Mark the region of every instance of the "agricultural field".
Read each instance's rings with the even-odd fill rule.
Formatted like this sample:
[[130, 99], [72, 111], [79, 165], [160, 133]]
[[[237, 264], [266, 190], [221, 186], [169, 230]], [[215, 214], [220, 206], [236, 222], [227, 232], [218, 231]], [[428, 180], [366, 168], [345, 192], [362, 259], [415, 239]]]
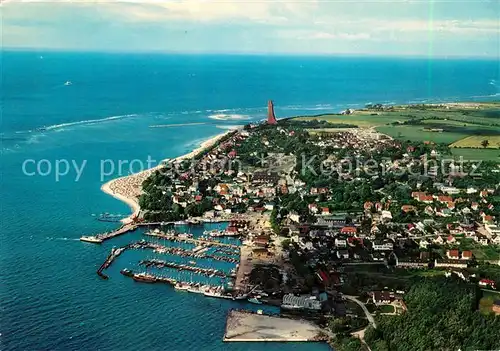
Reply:
[[481, 160], [485, 161], [487, 160], [496, 161], [500, 161], [500, 149], [489, 149], [467, 148], [452, 148], [451, 151], [453, 155], [456, 159], [462, 158], [464, 160]]
[[409, 119], [409, 117], [403, 117], [395, 115], [374, 115], [368, 114], [363, 111], [357, 111], [351, 115], [332, 114], [315, 116], [297, 117], [296, 120], [323, 120], [328, 122], [332, 124], [352, 124], [362, 128], [367, 128], [379, 126], [392, 123], [398, 121], [404, 121]]
[[[396, 139], [416, 141], [431, 141], [437, 143], [442, 143], [450, 145], [453, 155], [466, 159], [481, 160], [495, 160], [500, 161], [500, 120], [500, 102], [499, 103], [459, 104], [445, 106], [417, 105], [395, 106], [388, 108], [372, 107], [355, 111], [350, 114], [329, 114], [314, 116], [295, 117], [299, 120], [312, 120], [325, 121], [332, 124], [346, 124], [355, 125], [361, 128], [373, 128], [377, 131]], [[483, 148], [481, 142], [485, 139], [489, 141], [487, 148]]]
[[457, 141], [450, 145], [450, 147], [455, 148], [485, 148], [482, 144], [484, 140], [488, 141], [486, 148], [495, 149], [500, 148], [500, 135], [494, 135], [496, 136], [488, 135], [475, 136], [470, 136], [463, 139]]
[[430, 127], [426, 127], [418, 125], [385, 125], [375, 128], [378, 132], [389, 135], [393, 138], [397, 139], [415, 141], [431, 141], [435, 143], [442, 143], [449, 144], [461, 139], [466, 135], [458, 132], [436, 132], [425, 130], [425, 129]]

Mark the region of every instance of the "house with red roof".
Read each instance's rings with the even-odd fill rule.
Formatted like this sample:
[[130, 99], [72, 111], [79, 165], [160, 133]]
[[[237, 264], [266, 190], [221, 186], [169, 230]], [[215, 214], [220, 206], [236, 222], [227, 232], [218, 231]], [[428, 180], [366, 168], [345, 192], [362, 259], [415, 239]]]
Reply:
[[492, 288], [492, 289], [496, 289], [496, 285], [494, 280], [488, 279], [481, 279], [478, 284], [482, 287], [488, 287], [488, 286]]
[[406, 213], [413, 212], [417, 212], [417, 210], [415, 206], [409, 205], [403, 205], [402, 207], [401, 205], [401, 210]]
[[442, 202], [440, 203], [445, 203], [452, 202], [453, 200], [451, 196], [443, 195], [441, 195], [436, 197], [437, 201]]
[[448, 250], [446, 254], [449, 260], [450, 259], [460, 259], [460, 257], [459, 250]]
[[428, 203], [432, 203], [433, 201], [433, 197], [430, 195], [421, 195], [418, 197], [418, 201], [421, 202]]
[[484, 215], [483, 218], [483, 223], [492, 223], [493, 221], [493, 216], [489, 215]]
[[472, 251], [467, 250], [462, 252], [462, 259], [467, 260], [468, 260], [473, 258], [473, 254]]
[[357, 229], [356, 227], [348, 226], [347, 227], [343, 227], [341, 230], [341, 233], [344, 234], [351, 235], [355, 235], [357, 233]]

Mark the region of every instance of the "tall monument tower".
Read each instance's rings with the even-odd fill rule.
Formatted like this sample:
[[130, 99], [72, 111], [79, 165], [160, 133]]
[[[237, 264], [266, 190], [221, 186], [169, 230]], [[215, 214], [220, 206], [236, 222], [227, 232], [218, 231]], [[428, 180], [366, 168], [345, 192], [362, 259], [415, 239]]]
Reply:
[[274, 125], [278, 123], [275, 116], [274, 109], [273, 101], [269, 99], [268, 104], [268, 113], [267, 124]]

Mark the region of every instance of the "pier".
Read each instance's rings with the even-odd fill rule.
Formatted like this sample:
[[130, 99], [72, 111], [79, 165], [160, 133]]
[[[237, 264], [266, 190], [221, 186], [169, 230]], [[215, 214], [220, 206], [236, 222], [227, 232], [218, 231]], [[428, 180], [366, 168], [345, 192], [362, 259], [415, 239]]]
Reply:
[[188, 250], [184, 249], [175, 247], [170, 247], [152, 243], [144, 242], [139, 242], [135, 244], [133, 248], [148, 248], [152, 249], [156, 252], [162, 254], [170, 254], [177, 255], [183, 257], [189, 257], [201, 259], [211, 259], [219, 261], [223, 261], [231, 263], [236, 263], [240, 261], [235, 258], [231, 257], [214, 255], [202, 253], [200, 249]]
[[238, 245], [219, 242], [214, 240], [207, 240], [197, 239], [185, 237], [181, 237], [177, 235], [172, 234], [168, 234], [161, 232], [146, 232], [145, 235], [156, 237], [176, 242], [184, 242], [193, 243], [197, 245], [201, 245], [210, 247], [212, 246], [216, 246], [236, 249], [240, 249]]
[[84, 236], [80, 237], [80, 240], [85, 242], [94, 243], [99, 243], [99, 244], [106, 240], [119, 236], [131, 231], [135, 231], [139, 225], [135, 224], [124, 224], [119, 228], [113, 231], [105, 233], [94, 235], [96, 236]]
[[184, 270], [189, 271], [209, 277], [213, 277], [214, 276], [228, 278], [232, 276], [224, 272], [216, 269], [204, 268], [175, 263], [176, 262], [168, 262], [161, 260], [142, 260], [139, 264], [147, 267], [154, 266], [160, 268], [173, 268], [179, 270]]
[[128, 248], [128, 245], [123, 247], [117, 248], [113, 248], [108, 256], [102, 265], [98, 268], [97, 273], [100, 277], [104, 279], [108, 279], [109, 277], [105, 274], [102, 272], [106, 269], [111, 265], [116, 258]]

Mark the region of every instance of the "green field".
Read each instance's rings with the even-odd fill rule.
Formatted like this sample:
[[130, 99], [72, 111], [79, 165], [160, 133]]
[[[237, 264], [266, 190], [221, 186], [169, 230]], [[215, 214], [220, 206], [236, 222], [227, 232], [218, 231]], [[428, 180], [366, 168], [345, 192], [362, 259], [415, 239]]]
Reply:
[[461, 157], [465, 160], [487, 160], [500, 161], [500, 150], [496, 149], [488, 149], [466, 148], [452, 148], [451, 151], [452, 153], [457, 159]]
[[[331, 114], [298, 117], [294, 119], [301, 120], [322, 120], [334, 124], [349, 124], [356, 125], [361, 128], [374, 128], [379, 132], [401, 140], [408, 140], [417, 142], [424, 141], [431, 141], [437, 143], [444, 143], [453, 147], [452, 153], [456, 156], [474, 160], [499, 160], [500, 151], [494, 148], [500, 147], [500, 103], [480, 103], [480, 107], [459, 105], [446, 108], [426, 105], [395, 106], [389, 109], [381, 109], [373, 108], [358, 110], [349, 115]], [[487, 151], [482, 148], [481, 142], [484, 138], [490, 141]]]
[[479, 308], [480, 312], [487, 315], [493, 313], [491, 310], [494, 301], [500, 299], [500, 292], [494, 292], [490, 290], [482, 290], [484, 296], [480, 299], [479, 304]]
[[390, 305], [382, 305], [378, 306], [378, 311], [381, 313], [394, 313], [395, 311], [394, 306]]
[[386, 125], [375, 128], [380, 133], [386, 134], [396, 139], [404, 140], [419, 141], [431, 141], [437, 143], [444, 143], [449, 144], [454, 142], [463, 138], [465, 134], [448, 132], [435, 132], [425, 131], [423, 126], [411, 125], [400, 125], [394, 126], [390, 125]]
[[480, 136], [469, 136], [454, 143], [449, 147], [466, 148], [484, 148], [481, 143], [486, 139], [489, 143], [486, 148], [496, 149], [500, 148], [500, 136], [494, 136], [482, 135]]
[[408, 119], [397, 115], [372, 115], [364, 113], [361, 111], [357, 112], [351, 115], [338, 115], [336, 114], [305, 117], [298, 117], [295, 119], [302, 120], [323, 120], [333, 124], [340, 124], [344, 123], [357, 125], [357, 126], [366, 128], [378, 126], [388, 124], [395, 122], [399, 120], [404, 121]]

